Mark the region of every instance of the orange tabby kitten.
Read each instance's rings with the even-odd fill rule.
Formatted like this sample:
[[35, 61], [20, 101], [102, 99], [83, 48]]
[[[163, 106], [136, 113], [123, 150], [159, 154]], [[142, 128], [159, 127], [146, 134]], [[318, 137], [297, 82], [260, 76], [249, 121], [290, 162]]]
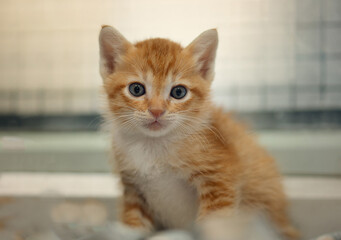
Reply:
[[272, 159], [234, 119], [212, 104], [210, 93], [210, 88], [214, 75], [214, 64], [218, 40], [217, 31], [213, 29], [204, 32], [185, 48], [176, 43], [166, 39], [151, 39], [132, 44], [125, 39], [117, 30], [109, 26], [103, 26], [99, 36], [100, 50], [100, 69], [108, 102], [109, 110], [105, 116], [111, 127], [113, 143], [112, 148], [115, 163], [124, 187], [123, 206], [121, 220], [124, 224], [146, 233], [165, 228], [187, 228], [212, 216], [222, 216], [231, 217], [244, 209], [251, 211], [264, 211], [282, 234], [290, 239], [296, 238], [297, 234], [287, 218], [287, 203], [281, 184], [281, 178]]

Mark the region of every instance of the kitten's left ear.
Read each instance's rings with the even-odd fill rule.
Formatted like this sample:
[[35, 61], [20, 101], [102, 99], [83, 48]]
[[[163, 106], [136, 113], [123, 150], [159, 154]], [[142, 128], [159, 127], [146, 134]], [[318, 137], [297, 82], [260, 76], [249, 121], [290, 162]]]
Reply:
[[199, 71], [203, 78], [212, 81], [214, 76], [214, 66], [216, 54], [218, 43], [218, 34], [216, 29], [211, 29], [206, 31], [201, 34], [191, 43], [184, 49], [190, 52], [194, 58], [196, 62], [197, 70]]
[[132, 45], [129, 41], [126, 40], [122, 34], [112, 27], [107, 25], [103, 25], [99, 35], [100, 57], [100, 73], [104, 81], [108, 75], [113, 74], [116, 69], [117, 65], [120, 61], [120, 57], [125, 54]]

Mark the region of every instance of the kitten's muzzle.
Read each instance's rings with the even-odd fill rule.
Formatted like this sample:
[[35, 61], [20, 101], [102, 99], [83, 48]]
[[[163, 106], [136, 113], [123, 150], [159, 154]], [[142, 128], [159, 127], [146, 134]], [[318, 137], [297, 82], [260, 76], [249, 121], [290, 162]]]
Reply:
[[156, 109], [150, 108], [152, 109], [148, 109], [149, 112], [155, 119], [157, 122], [157, 119], [161, 117], [165, 112], [165, 110], [161, 109]]
[[158, 130], [162, 128], [163, 126], [159, 121], [155, 120], [155, 121], [149, 124], [148, 123], [148, 128], [151, 130]]

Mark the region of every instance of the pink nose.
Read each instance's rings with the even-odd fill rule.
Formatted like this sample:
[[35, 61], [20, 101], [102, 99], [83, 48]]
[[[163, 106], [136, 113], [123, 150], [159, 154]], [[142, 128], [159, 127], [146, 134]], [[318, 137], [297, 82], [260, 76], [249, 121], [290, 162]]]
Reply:
[[165, 111], [161, 109], [149, 109], [149, 111], [156, 119], [160, 117], [160, 116], [164, 114]]

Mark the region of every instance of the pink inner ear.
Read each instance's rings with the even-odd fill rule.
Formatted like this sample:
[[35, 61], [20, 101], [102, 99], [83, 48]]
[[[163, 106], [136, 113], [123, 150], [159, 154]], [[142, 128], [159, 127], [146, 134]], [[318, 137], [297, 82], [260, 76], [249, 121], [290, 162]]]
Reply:
[[191, 42], [189, 46], [187, 47], [193, 55], [195, 59], [197, 62], [197, 66], [199, 67], [199, 71], [203, 78], [207, 79], [212, 80], [213, 74], [213, 70], [216, 52], [216, 51], [218, 44], [218, 37], [216, 29], [211, 29], [204, 32]]
[[100, 41], [100, 50], [101, 60], [104, 66], [106, 74], [110, 74], [114, 72], [115, 64], [115, 52], [113, 51], [117, 51], [113, 46], [112, 39], [108, 37], [111, 37], [111, 35], [103, 37]]
[[212, 50], [210, 49], [209, 49], [205, 51], [199, 59], [198, 61], [200, 65], [200, 70], [199, 70], [201, 74], [204, 78], [206, 78], [208, 73], [210, 70], [212, 66], [212, 62], [214, 59], [212, 58], [212, 54], [210, 54]]
[[114, 58], [113, 53], [108, 52], [110, 51], [105, 51], [103, 54], [104, 59], [105, 57], [105, 66], [106, 68], [108, 73], [113, 73], [114, 71]]
[[209, 70], [209, 66], [208, 63], [207, 58], [200, 58], [199, 61], [201, 63], [200, 70], [201, 75], [205, 78], [207, 77], [207, 74]]
[[105, 75], [113, 73], [115, 71], [116, 65], [118, 61], [118, 57], [126, 52], [130, 45], [130, 43], [115, 29], [109, 26], [104, 26], [101, 31], [100, 34], [99, 40], [100, 44], [100, 48], [101, 64], [103, 64], [103, 70], [101, 70]]

